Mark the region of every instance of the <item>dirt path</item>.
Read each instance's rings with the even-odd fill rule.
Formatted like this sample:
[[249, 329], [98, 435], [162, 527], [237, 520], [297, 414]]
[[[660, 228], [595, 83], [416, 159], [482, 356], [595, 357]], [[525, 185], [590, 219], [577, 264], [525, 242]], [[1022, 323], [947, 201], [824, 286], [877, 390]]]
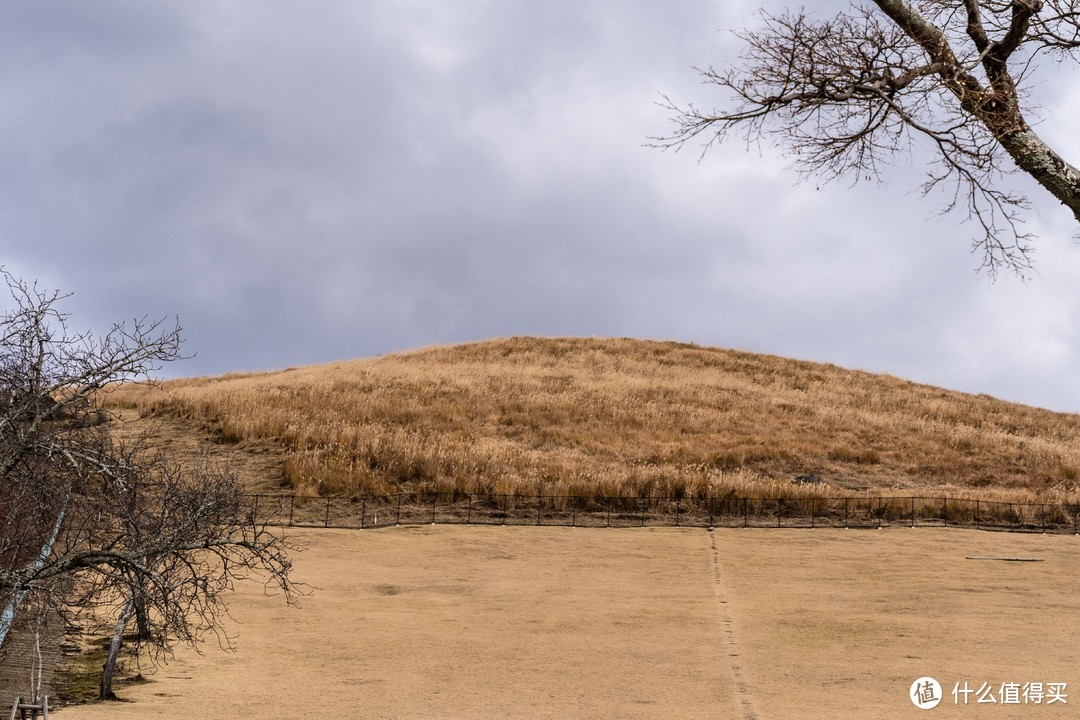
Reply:
[[710, 551], [713, 571], [712, 575], [714, 592], [722, 625], [731, 674], [734, 682], [743, 720], [757, 720], [750, 689], [742, 670], [741, 649], [736, 637], [734, 621], [724, 588], [724, 576], [714, 533], [709, 533]]
[[283, 482], [284, 470], [284, 451], [269, 441], [260, 442], [248, 441], [234, 444], [223, 442], [212, 433], [192, 421], [172, 416], [141, 417], [135, 410], [119, 410], [118, 415], [120, 422], [113, 425], [117, 436], [127, 442], [139, 442], [149, 450], [166, 452], [171, 461], [189, 466], [208, 453], [215, 463], [226, 464], [235, 474], [249, 493], [277, 494], [291, 491]]

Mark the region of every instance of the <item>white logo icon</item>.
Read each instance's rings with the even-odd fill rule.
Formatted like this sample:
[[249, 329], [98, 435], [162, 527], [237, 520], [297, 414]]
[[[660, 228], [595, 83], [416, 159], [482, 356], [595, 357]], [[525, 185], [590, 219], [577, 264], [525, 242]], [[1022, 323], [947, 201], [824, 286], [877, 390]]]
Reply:
[[940, 702], [942, 698], [942, 689], [940, 684], [934, 678], [928, 677], [921, 677], [912, 684], [909, 692], [909, 696], [914, 705], [921, 709], [931, 709], [937, 706]]

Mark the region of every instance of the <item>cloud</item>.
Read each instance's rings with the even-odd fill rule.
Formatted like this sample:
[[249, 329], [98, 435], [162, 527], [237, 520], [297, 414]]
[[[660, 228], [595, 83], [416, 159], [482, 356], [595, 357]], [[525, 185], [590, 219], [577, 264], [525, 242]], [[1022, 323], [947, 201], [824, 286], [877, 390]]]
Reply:
[[[797, 183], [780, 151], [729, 143], [698, 160], [692, 148], [674, 155], [642, 147], [648, 137], [669, 131], [665, 112], [654, 104], [661, 90], [679, 101], [712, 102], [689, 66], [723, 62], [739, 52], [730, 32], [748, 18], [752, 3], [464, 2], [248, 3], [110, 1], [89, 11], [59, 2], [23, 3], [1, 29], [0, 214], [4, 263], [21, 274], [76, 293], [76, 323], [102, 327], [124, 317], [179, 314], [196, 358], [170, 370], [180, 375], [287, 366], [511, 334], [643, 336], [680, 339], [833, 362], [1065, 408], [1076, 407], [1077, 264], [1068, 219], [1051, 207], [1035, 220], [1043, 237], [1041, 275], [1026, 284], [980, 280], [967, 249], [970, 228], [931, 219], [933, 207], [910, 190], [919, 182], [919, 168], [899, 168], [890, 186]], [[1077, 107], [1070, 84], [1050, 87], [1051, 108]], [[1061, 137], [1067, 115], [1048, 110], [1045, 129]]]

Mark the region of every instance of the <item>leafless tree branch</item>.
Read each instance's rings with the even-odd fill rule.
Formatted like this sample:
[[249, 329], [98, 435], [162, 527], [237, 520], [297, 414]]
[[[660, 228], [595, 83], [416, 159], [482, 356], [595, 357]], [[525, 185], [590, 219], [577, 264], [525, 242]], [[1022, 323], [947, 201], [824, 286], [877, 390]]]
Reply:
[[62, 613], [87, 607], [116, 614], [116, 633], [101, 689], [102, 698], [112, 696], [111, 677], [123, 633], [130, 622], [138, 623], [140, 641], [160, 654], [169, 652], [178, 641], [195, 645], [208, 633], [218, 636], [219, 644], [230, 646], [220, 622], [228, 613], [225, 593], [237, 581], [259, 575], [291, 602], [302, 589], [292, 582], [289, 553], [299, 548], [263, 525], [244, 506], [240, 485], [233, 473], [205, 462], [181, 469], [164, 456], [146, 454], [138, 443], [128, 448], [112, 438], [100, 396], [109, 386], [149, 377], [165, 363], [180, 357], [180, 325], [144, 319], [114, 327], [102, 337], [70, 331], [59, 305], [67, 296], [45, 292], [0, 270], [9, 286], [13, 306], [0, 320], [0, 548], [0, 646], [15, 614], [28, 599]]
[[803, 11], [761, 15], [762, 28], [738, 33], [745, 51], [729, 69], [696, 68], [705, 84], [718, 87], [727, 98], [727, 109], [704, 111], [692, 104], [682, 106], [664, 95], [660, 104], [672, 113], [675, 129], [672, 135], [650, 139], [653, 147], [678, 150], [694, 139], [703, 142], [703, 152], [737, 132], [749, 143], [765, 139], [781, 143], [794, 157], [797, 170], [829, 181], [840, 177], [880, 180], [884, 169], [900, 159], [909, 160], [915, 148], [932, 151], [926, 193], [947, 184], [954, 190], [946, 208], [964, 213], [981, 228], [973, 247], [983, 252], [983, 268], [991, 273], [1002, 267], [1022, 272], [1031, 266], [1031, 236], [1021, 229], [1021, 213], [1029, 205], [1025, 195], [1000, 189], [1002, 175], [1025, 172], [1070, 209], [1080, 223], [1080, 172], [1061, 158], [1026, 121], [1023, 84], [1037, 55], [1048, 52], [1068, 57], [1080, 44], [1080, 0], [925, 0], [914, 5], [904, 0], [873, 0], [829, 18], [815, 19]]

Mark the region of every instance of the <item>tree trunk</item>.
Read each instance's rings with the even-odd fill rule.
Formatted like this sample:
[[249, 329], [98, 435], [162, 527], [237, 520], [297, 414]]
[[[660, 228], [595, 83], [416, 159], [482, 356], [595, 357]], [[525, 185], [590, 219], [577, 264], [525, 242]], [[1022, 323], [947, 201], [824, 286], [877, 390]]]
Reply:
[[[37, 558], [24, 571], [31, 573], [43, 567], [52, 553], [60, 533], [61, 528], [65, 519], [67, 507], [71, 497], [71, 487], [69, 486], [59, 513], [53, 527], [51, 535], [42, 548]], [[22, 589], [14, 592], [9, 602], [0, 613], [0, 647], [2, 647], [13, 624], [18, 609], [28, 590]]]
[[117, 620], [109, 650], [103, 669], [98, 700], [113, 700], [117, 699], [112, 687], [113, 679], [115, 673], [118, 654], [122, 644], [123, 634], [134, 611], [135, 604], [133, 599], [129, 599], [125, 604]]
[[145, 592], [141, 583], [137, 583], [133, 589], [133, 594], [132, 599], [136, 624], [138, 641], [143, 642], [152, 641], [151, 627], [146, 600]]
[[1029, 19], [1038, 12], [1036, 4], [1014, 5], [1013, 23], [1008, 36], [994, 48], [984, 64], [992, 88], [984, 88], [975, 76], [963, 69], [942, 30], [926, 21], [913, 6], [904, 0], [874, 0], [875, 4], [911, 38], [919, 44], [933, 61], [946, 68], [940, 75], [945, 86], [956, 96], [964, 110], [984, 124], [1023, 172], [1029, 175], [1073, 212], [1080, 222], [1080, 171], [1067, 162], [1033, 131], [1021, 114], [1014, 81], [1007, 69], [1008, 59], [1028, 30]]
[[1000, 136], [1000, 142], [1021, 170], [1032, 176], [1035, 180], [1071, 210], [1080, 222], [1080, 171], [1063, 159], [1030, 128], [1025, 126], [1018, 131]]

